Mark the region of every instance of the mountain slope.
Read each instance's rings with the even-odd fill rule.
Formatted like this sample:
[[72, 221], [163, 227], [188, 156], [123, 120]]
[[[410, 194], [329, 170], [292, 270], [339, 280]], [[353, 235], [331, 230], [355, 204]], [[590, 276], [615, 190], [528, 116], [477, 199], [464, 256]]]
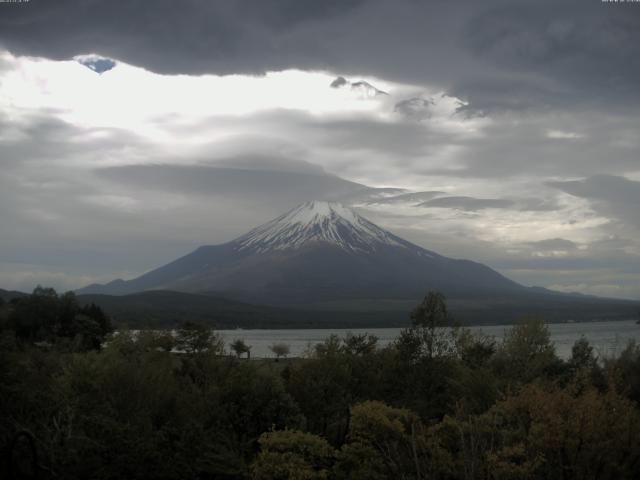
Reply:
[[429, 289], [438, 289], [450, 295], [518, 292], [526, 289], [486, 266], [475, 262], [447, 258], [408, 242], [373, 224], [352, 210], [335, 203], [321, 202], [308, 202], [226, 244], [201, 247], [181, 258], [130, 281], [117, 280], [106, 285], [90, 285], [79, 293], [123, 294], [160, 289], [195, 293], [215, 292], [250, 300], [271, 303], [292, 303], [357, 298], [416, 298]]

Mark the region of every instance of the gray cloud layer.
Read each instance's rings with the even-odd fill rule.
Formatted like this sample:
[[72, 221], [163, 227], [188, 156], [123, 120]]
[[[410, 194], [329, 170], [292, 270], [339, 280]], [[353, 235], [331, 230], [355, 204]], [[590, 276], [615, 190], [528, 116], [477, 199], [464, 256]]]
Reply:
[[175, 191], [190, 194], [198, 193], [218, 197], [220, 201], [232, 204], [236, 202], [262, 202], [268, 197], [270, 206], [274, 211], [290, 208], [309, 199], [335, 201], [356, 195], [372, 195], [375, 189], [323, 173], [265, 169], [264, 165], [259, 168], [227, 168], [214, 165], [137, 165], [135, 166], [109, 167], [97, 170], [97, 175], [118, 185], [138, 189], [142, 188], [157, 191]]
[[454, 197], [442, 197], [424, 202], [419, 206], [430, 207], [451, 208], [469, 211], [474, 211], [492, 208], [507, 208], [513, 206], [513, 202], [505, 199], [480, 199], [471, 197], [459, 196]]
[[62, 59], [83, 53], [96, 53], [165, 73], [253, 73], [290, 68], [324, 68], [361, 74], [372, 74], [411, 83], [439, 85], [451, 93], [470, 100], [469, 110], [479, 112], [507, 109], [542, 109], [559, 105], [615, 103], [622, 107], [638, 104], [636, 92], [640, 71], [636, 61], [640, 28], [640, 11], [634, 3], [616, 4], [570, 0], [559, 3], [551, 0], [429, 1], [400, 0], [392, 2], [377, 0], [324, 1], [308, 0], [244, 0], [208, 2], [185, 0], [178, 5], [170, 0], [116, 2], [104, 0], [61, 0], [54, 2], [33, 1], [19, 5], [0, 4], [0, 43], [15, 53]]
[[550, 182], [550, 185], [562, 190], [572, 195], [590, 200], [594, 209], [609, 217], [616, 218], [626, 223], [640, 227], [640, 182], [630, 180], [623, 177], [603, 174], [594, 176], [578, 181]]

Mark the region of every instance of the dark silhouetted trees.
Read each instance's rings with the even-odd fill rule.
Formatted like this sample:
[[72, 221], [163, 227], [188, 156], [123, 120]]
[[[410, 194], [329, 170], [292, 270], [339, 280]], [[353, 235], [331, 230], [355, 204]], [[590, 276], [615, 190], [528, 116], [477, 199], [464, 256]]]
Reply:
[[287, 357], [290, 353], [290, 348], [288, 344], [282, 343], [276, 343], [272, 345], [268, 348], [276, 355], [276, 361], [277, 361], [282, 357]]
[[240, 339], [237, 339], [230, 343], [230, 348], [237, 356], [239, 359], [242, 355], [246, 354], [249, 359], [250, 357], [251, 347], [246, 344], [244, 340]]
[[59, 345], [66, 345], [70, 348], [77, 350], [86, 350], [99, 349], [107, 336], [113, 330], [109, 317], [97, 306], [93, 304], [80, 306], [73, 292], [68, 292], [60, 296], [53, 289], [37, 287], [31, 295], [16, 299], [12, 304], [7, 323], [10, 329], [14, 331], [18, 340], [31, 343], [40, 342]]
[[203, 324], [192, 322], [184, 322], [176, 332], [175, 347], [179, 350], [188, 353], [199, 353], [208, 352], [214, 354], [222, 354], [224, 350], [224, 343], [221, 337], [211, 328]]

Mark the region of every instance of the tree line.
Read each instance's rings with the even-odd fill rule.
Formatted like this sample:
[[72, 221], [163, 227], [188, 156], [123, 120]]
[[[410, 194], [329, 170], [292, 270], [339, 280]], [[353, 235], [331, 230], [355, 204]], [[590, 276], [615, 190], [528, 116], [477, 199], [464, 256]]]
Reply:
[[217, 332], [197, 324], [186, 324], [174, 334], [155, 331], [113, 332], [108, 318], [97, 306], [79, 307], [71, 294], [58, 295], [50, 289], [37, 289], [32, 295], [0, 305], [0, 438], [2, 478], [149, 479], [636, 479], [640, 470], [640, 346], [632, 342], [616, 357], [600, 358], [585, 339], [577, 340], [567, 361], [557, 357], [545, 323], [531, 318], [511, 328], [501, 341], [454, 326], [443, 296], [431, 291], [411, 314], [411, 323], [392, 344], [381, 348], [375, 335], [331, 336], [315, 346], [302, 358], [279, 360], [249, 360], [246, 343], [234, 341], [229, 355]]

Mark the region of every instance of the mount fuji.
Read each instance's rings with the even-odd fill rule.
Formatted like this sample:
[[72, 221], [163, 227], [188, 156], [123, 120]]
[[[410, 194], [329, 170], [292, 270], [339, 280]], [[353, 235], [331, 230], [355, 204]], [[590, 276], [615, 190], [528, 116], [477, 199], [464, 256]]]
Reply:
[[356, 299], [416, 299], [432, 288], [448, 295], [508, 294], [529, 290], [486, 266], [476, 262], [448, 258], [413, 244], [377, 226], [349, 208], [337, 203], [315, 201], [305, 203], [225, 244], [201, 247], [183, 257], [129, 281], [117, 280], [104, 285], [93, 284], [78, 293], [121, 295], [151, 290], [169, 290], [191, 293], [206, 293], [272, 304], [289, 304]]

